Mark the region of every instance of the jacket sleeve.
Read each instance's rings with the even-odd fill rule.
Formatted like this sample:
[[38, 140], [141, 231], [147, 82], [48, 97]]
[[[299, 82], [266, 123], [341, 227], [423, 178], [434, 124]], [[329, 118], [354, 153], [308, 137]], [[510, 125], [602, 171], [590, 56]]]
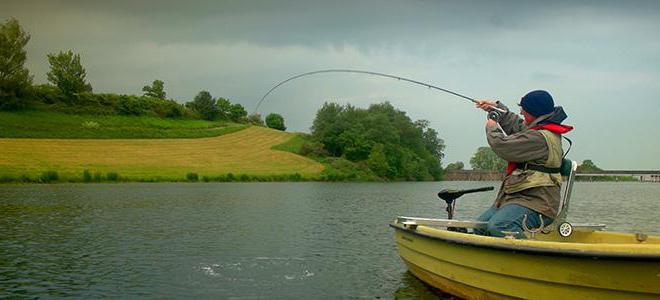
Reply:
[[498, 126], [488, 126], [486, 129], [487, 140], [492, 150], [501, 158], [510, 162], [524, 162], [539, 161], [546, 162], [549, 152], [547, 144], [542, 134], [534, 130], [525, 130], [506, 136]]
[[506, 113], [502, 114], [500, 118], [499, 122], [506, 134], [513, 134], [522, 131], [526, 129], [526, 127], [523, 123], [523, 119], [519, 117], [516, 113], [511, 112], [505, 105], [498, 101], [497, 102], [497, 107], [506, 111]]

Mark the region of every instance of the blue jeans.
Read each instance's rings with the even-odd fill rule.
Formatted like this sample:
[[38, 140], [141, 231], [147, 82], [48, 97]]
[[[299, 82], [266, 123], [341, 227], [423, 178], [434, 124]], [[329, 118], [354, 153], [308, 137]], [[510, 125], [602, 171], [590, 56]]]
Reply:
[[[524, 233], [523, 235], [524, 230], [522, 226], [524, 215], [527, 215], [527, 227], [531, 229], [537, 228], [541, 225], [539, 215], [539, 213], [533, 210], [517, 204], [508, 204], [497, 208], [493, 206], [484, 212], [477, 220], [480, 221], [488, 221], [487, 229], [474, 229], [475, 234], [498, 237], [503, 237], [506, 235], [501, 231], [518, 232], [513, 234], [517, 238], [525, 238]], [[543, 215], [544, 226], [548, 225], [554, 220]]]

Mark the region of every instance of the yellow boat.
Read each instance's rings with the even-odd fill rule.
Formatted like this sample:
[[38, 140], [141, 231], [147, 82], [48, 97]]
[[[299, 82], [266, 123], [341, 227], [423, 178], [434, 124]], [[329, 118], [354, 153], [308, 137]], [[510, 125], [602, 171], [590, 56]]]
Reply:
[[572, 171], [568, 177], [563, 191], [558, 222], [536, 229], [525, 228], [528, 239], [516, 239], [513, 234], [503, 238], [476, 235], [469, 232], [475, 228], [485, 226], [485, 222], [405, 217], [398, 217], [390, 226], [395, 229], [395, 238], [399, 253], [411, 273], [424, 282], [444, 292], [466, 299], [660, 299], [660, 237], [641, 234], [609, 232], [601, 231], [603, 224], [571, 224], [564, 222], [570, 196], [576, 164], [573, 164]]

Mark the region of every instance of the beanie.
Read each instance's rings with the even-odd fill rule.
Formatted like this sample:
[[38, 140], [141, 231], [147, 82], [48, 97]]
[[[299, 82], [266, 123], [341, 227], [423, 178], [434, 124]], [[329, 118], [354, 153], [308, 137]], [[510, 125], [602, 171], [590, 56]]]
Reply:
[[530, 92], [523, 96], [521, 100], [520, 105], [524, 110], [533, 116], [536, 117], [550, 113], [554, 111], [554, 102], [552, 97], [547, 91], [541, 90], [536, 90]]

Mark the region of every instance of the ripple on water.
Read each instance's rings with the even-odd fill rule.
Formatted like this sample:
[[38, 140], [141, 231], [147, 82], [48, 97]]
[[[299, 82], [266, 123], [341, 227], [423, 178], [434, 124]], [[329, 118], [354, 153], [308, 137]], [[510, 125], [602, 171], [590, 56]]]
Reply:
[[256, 282], [262, 284], [272, 284], [284, 281], [297, 280], [305, 280], [315, 275], [310, 269], [306, 259], [298, 257], [243, 257], [233, 261], [228, 261], [213, 263], [201, 263], [195, 268], [206, 276], [229, 282]]

